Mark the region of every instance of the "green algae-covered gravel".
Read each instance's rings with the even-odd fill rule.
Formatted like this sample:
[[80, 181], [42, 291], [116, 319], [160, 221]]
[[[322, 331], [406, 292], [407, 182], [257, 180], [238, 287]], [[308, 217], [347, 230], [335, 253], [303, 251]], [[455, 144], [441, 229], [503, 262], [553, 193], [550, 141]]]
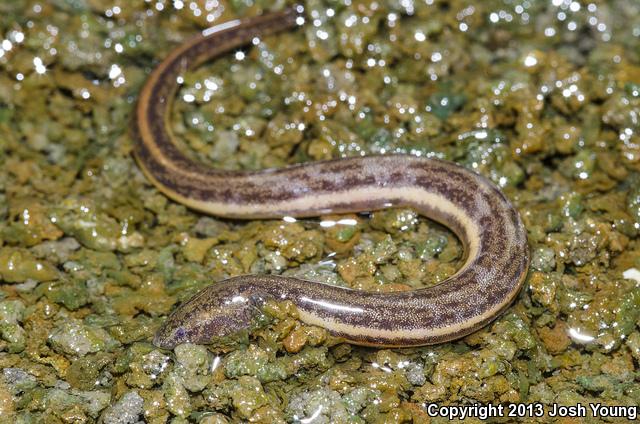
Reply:
[[[135, 0], [9, 0], [0, 5], [0, 422], [21, 423], [282, 423], [445, 423], [447, 418], [429, 416], [425, 404], [518, 403], [640, 405], [640, 271], [640, 5], [637, 1], [437, 0], [306, 0], [307, 26], [265, 39], [185, 74], [169, 123], [191, 156], [218, 168], [251, 170], [322, 159], [372, 154], [404, 153], [453, 160], [494, 180], [518, 208], [528, 231], [533, 260], [525, 289], [505, 314], [485, 329], [453, 343], [414, 349], [374, 349], [346, 345], [321, 329], [300, 324], [294, 304], [268, 303], [249, 331], [210, 346], [182, 345], [169, 352], [152, 346], [152, 335], [172, 309], [201, 288], [231, 276], [255, 272], [288, 275], [364, 290], [390, 291], [414, 289], [439, 283], [456, 272], [463, 259], [462, 246], [451, 232], [405, 208], [365, 214], [333, 215], [316, 219], [237, 222], [201, 215], [167, 199], [145, 179], [131, 156], [132, 139], [128, 131], [137, 95], [151, 69], [181, 42], [209, 25], [285, 7], [286, 1]], [[601, 422], [588, 415], [561, 422]], [[548, 415], [528, 421], [553, 422]]]

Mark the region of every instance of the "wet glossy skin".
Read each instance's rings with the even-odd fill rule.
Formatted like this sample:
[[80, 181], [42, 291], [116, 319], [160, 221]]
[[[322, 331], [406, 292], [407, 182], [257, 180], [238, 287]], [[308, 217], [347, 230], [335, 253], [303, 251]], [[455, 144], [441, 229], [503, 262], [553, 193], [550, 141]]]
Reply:
[[290, 300], [296, 304], [302, 321], [328, 329], [331, 333], [356, 344], [380, 346], [414, 346], [444, 342], [469, 334], [496, 318], [512, 301], [520, 290], [528, 269], [529, 255], [525, 229], [516, 211], [499, 190], [488, 180], [453, 163], [405, 155], [371, 156], [312, 163], [255, 172], [222, 171], [208, 168], [187, 158], [178, 149], [167, 124], [167, 117], [176, 89], [177, 76], [203, 62], [249, 42], [252, 38], [291, 28], [302, 21], [296, 10], [288, 10], [242, 21], [233, 21], [214, 28], [180, 46], [153, 71], [141, 94], [137, 109], [135, 155], [145, 174], [166, 195], [195, 209], [218, 216], [248, 219], [317, 216], [321, 214], [376, 210], [392, 206], [406, 206], [451, 228], [459, 237], [465, 248], [466, 262], [455, 275], [436, 286], [417, 290], [384, 294], [359, 291], [292, 278], [264, 275], [241, 276], [213, 284], [174, 311], [156, 335], [153, 343], [167, 349], [184, 342], [207, 343], [214, 338], [232, 334], [247, 327], [259, 306], [269, 299]]

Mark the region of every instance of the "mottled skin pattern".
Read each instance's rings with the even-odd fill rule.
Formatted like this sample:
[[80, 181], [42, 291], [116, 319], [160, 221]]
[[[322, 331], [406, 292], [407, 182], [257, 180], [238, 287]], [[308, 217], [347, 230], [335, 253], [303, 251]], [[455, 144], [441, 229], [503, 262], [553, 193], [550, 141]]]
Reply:
[[496, 318], [515, 298], [526, 276], [529, 260], [526, 232], [517, 213], [500, 191], [488, 180], [453, 163], [405, 155], [371, 156], [312, 163], [259, 172], [233, 172], [211, 169], [189, 159], [180, 152], [167, 125], [167, 116], [175, 93], [177, 76], [206, 60], [243, 45], [254, 37], [293, 27], [296, 22], [297, 12], [289, 10], [243, 21], [207, 36], [199, 36], [177, 48], [151, 75], [140, 96], [134, 130], [136, 141], [134, 152], [144, 172], [158, 188], [170, 197], [196, 209], [221, 216], [240, 218], [270, 218], [316, 216], [321, 214], [376, 210], [392, 206], [407, 206], [451, 228], [465, 245], [466, 262], [458, 273], [437, 286], [412, 291], [389, 293], [364, 292], [286, 277], [262, 275], [241, 276], [211, 285], [174, 311], [156, 335], [154, 342], [159, 347], [170, 348], [184, 342], [205, 343], [247, 328], [259, 307], [268, 299], [291, 300], [296, 304], [303, 322], [325, 327], [333, 334], [356, 344], [380, 346], [415, 346], [437, 343], [461, 337], [474, 331]]

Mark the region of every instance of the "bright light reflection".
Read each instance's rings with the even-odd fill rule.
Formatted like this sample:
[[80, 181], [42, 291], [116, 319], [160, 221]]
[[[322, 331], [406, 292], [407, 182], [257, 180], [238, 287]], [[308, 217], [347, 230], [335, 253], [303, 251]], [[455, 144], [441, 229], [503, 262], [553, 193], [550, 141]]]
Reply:
[[306, 424], [310, 424], [311, 423], [319, 416], [322, 411], [323, 407], [323, 405], [319, 405], [317, 409], [314, 411], [312, 415], [306, 418], [299, 419], [300, 423]]
[[33, 59], [33, 63], [35, 68], [36, 73], [40, 74], [44, 74], [46, 71], [46, 67], [43, 63], [42, 59], [38, 57], [36, 57]]
[[574, 328], [570, 328], [568, 332], [569, 332], [570, 337], [576, 340], [577, 341], [585, 343], [591, 342], [596, 338], [587, 334], [581, 333], [576, 329]]
[[357, 307], [353, 307], [341, 305], [336, 304], [324, 301], [311, 299], [303, 296], [301, 299], [303, 302], [307, 302], [334, 310], [361, 313], [365, 311], [361, 308]]
[[628, 279], [636, 281], [636, 283], [640, 284], [640, 270], [639, 270], [635, 268], [631, 268], [626, 270], [622, 273], [624, 279]]
[[220, 356], [216, 356], [213, 360], [210, 368], [210, 372], [212, 373], [217, 369], [221, 362], [221, 360]]
[[218, 32], [228, 29], [232, 28], [239, 25], [241, 21], [236, 19], [237, 20], [233, 20], [213, 26], [204, 30], [203, 30], [202, 34], [206, 37]]
[[344, 225], [353, 226], [357, 225], [357, 220], [350, 218], [345, 218], [347, 219], [342, 219], [337, 221], [329, 220], [324, 220], [320, 222], [320, 226], [324, 228], [328, 228], [332, 227], [336, 225]]
[[372, 365], [373, 368], [379, 369], [385, 372], [390, 373], [392, 372], [392, 369], [386, 366], [382, 365], [382, 366], [379, 364], [375, 362], [373, 362]]
[[526, 67], [530, 67], [535, 66], [538, 62], [536, 58], [532, 55], [528, 55], [524, 60], [524, 64]]

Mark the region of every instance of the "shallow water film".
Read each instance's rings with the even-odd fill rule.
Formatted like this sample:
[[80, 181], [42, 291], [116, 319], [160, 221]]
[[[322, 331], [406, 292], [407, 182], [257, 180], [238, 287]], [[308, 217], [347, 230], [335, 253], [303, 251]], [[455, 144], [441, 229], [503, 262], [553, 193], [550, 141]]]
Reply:
[[[307, 23], [300, 28], [264, 38], [184, 75], [168, 124], [192, 157], [218, 168], [248, 170], [357, 155], [403, 153], [452, 160], [493, 180], [520, 211], [528, 232], [532, 261], [526, 284], [515, 303], [491, 325], [456, 342], [414, 349], [375, 349], [348, 345], [320, 328], [300, 324], [294, 304], [269, 303], [258, 313], [252, 330], [209, 346], [181, 345], [168, 352], [150, 344], [154, 333], [172, 310], [203, 287], [235, 275], [268, 273], [294, 276], [362, 290], [399, 291], [434, 285], [454, 274], [463, 261], [463, 246], [449, 230], [406, 209], [302, 219], [233, 221], [200, 214], [166, 198], [144, 176], [133, 159], [130, 127], [138, 94], [151, 70], [176, 46], [210, 25], [286, 7], [288, 2], [255, 0], [8, 0], [0, 4], [0, 422], [23, 423], [329, 423], [450, 423], [443, 405], [517, 405], [516, 413], [529, 422], [627, 422], [640, 400], [640, 100], [640, 3], [636, 1], [507, 0], [471, 1], [407, 0], [306, 0]], [[586, 415], [570, 417], [552, 417], [560, 406], [584, 406]], [[491, 422], [512, 422], [508, 408]], [[482, 422], [477, 415], [464, 422]]]

